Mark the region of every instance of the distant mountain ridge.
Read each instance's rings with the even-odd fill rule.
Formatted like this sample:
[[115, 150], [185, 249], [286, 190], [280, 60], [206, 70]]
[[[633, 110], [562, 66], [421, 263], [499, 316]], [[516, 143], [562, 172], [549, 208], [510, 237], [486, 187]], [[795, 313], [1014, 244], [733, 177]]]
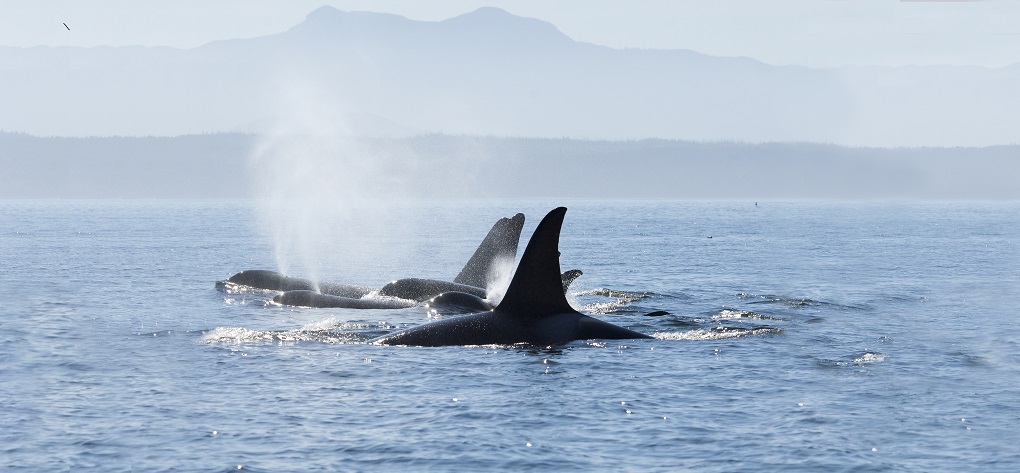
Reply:
[[417, 21], [390, 14], [344, 11], [322, 6], [286, 32], [254, 38], [217, 41], [190, 50], [160, 47], [0, 48], [0, 129], [55, 136], [166, 136], [245, 129], [251, 123], [334, 123], [339, 133], [373, 136], [424, 133], [612, 139], [658, 138], [702, 141], [817, 142], [861, 146], [979, 146], [1020, 142], [1020, 65], [995, 69], [975, 67], [856, 67], [824, 69], [771, 65], [750, 59], [715, 57], [685, 50], [615, 49], [572, 40], [551, 24], [488, 7], [438, 22]]

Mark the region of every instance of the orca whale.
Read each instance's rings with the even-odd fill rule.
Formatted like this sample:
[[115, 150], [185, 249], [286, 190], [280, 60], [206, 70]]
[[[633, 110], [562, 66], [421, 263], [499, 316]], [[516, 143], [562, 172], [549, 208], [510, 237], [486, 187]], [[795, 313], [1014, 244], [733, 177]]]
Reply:
[[[426, 301], [425, 305], [431, 316], [465, 314], [492, 310], [495, 306], [490, 303], [488, 299], [473, 294], [456, 291], [442, 293]], [[561, 280], [564, 293], [568, 291], [570, 286], [583, 272], [577, 268], [561, 273]]]
[[[380, 296], [395, 297], [421, 302], [447, 291], [461, 291], [485, 297], [485, 287], [493, 267], [500, 261], [513, 261], [516, 255], [520, 236], [525, 217], [521, 212], [511, 217], [500, 218], [493, 226], [453, 282], [415, 278], [409, 278], [392, 281], [378, 291]], [[263, 270], [244, 270], [217, 284], [217, 288], [225, 288], [229, 284], [242, 285], [261, 289], [285, 292], [290, 291], [306, 291], [343, 298], [361, 299], [375, 290], [369, 287], [324, 282], [317, 284], [309, 280], [287, 276], [275, 271]], [[305, 292], [293, 296], [279, 295], [273, 301], [291, 305], [287, 301], [302, 301], [314, 307], [387, 308], [392, 308], [392, 301], [385, 301], [377, 307], [372, 307], [371, 300], [363, 302], [348, 302], [331, 298], [317, 298]]]
[[527, 246], [504, 297], [498, 306], [488, 311], [444, 319], [420, 325], [374, 339], [369, 343], [391, 345], [434, 346], [465, 345], [509, 345], [521, 343], [546, 346], [559, 344], [582, 339], [627, 339], [652, 338], [647, 335], [608, 323], [580, 313], [570, 307], [564, 294], [559, 262], [558, 241], [566, 208], [560, 207], [549, 212], [536, 229]]
[[[412, 297], [387, 296], [381, 297], [352, 297], [321, 293], [308, 289], [296, 289], [283, 292], [272, 299], [274, 303], [294, 306], [318, 308], [390, 309], [408, 308], [420, 304]], [[414, 281], [425, 281], [424, 285], [430, 285], [435, 288], [462, 288], [466, 290], [447, 290], [425, 301], [425, 307], [434, 315], [450, 315], [471, 313], [490, 310], [494, 307], [485, 297], [484, 291], [479, 288], [442, 281], [405, 279], [394, 281], [393, 286]], [[579, 269], [565, 271], [561, 276], [564, 293], [568, 290], [571, 283], [583, 273]]]
[[490, 310], [494, 308], [486, 299], [467, 293], [455, 291], [450, 291], [438, 295], [427, 301], [424, 305], [431, 316], [475, 313]]
[[354, 298], [360, 298], [370, 293], [374, 289], [362, 286], [323, 282], [316, 284], [309, 280], [287, 276], [276, 271], [255, 269], [242, 271], [233, 275], [225, 281], [220, 281], [215, 284], [219, 288], [224, 288], [229, 283], [261, 289], [285, 292], [302, 290], [343, 297]]
[[291, 290], [278, 295], [272, 299], [275, 303], [284, 305], [319, 308], [341, 308], [364, 309], [401, 309], [416, 306], [416, 301], [388, 297], [384, 298], [364, 298], [337, 296], [329, 294], [321, 294], [312, 290]]
[[438, 280], [414, 278], [405, 278], [390, 282], [380, 289], [379, 294], [383, 296], [393, 297], [421, 302], [446, 292], [462, 292], [482, 298], [486, 296], [485, 286], [476, 286], [453, 282]]

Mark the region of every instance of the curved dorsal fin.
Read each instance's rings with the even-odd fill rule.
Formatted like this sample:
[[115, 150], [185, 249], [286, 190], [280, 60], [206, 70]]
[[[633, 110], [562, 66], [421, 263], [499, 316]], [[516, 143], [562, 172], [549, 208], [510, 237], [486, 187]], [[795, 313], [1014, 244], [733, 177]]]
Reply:
[[572, 269], [566, 271], [561, 274], [561, 280], [564, 293], [566, 293], [573, 282], [584, 273], [578, 269]]
[[537, 227], [526, 248], [510, 284], [497, 310], [506, 314], [517, 317], [541, 317], [554, 314], [576, 312], [569, 304], [564, 295], [559, 262], [558, 240], [563, 220], [567, 208], [560, 207], [549, 212]]
[[501, 218], [494, 225], [461, 271], [453, 281], [457, 283], [482, 288], [486, 288], [492, 268], [496, 261], [508, 259], [512, 262], [516, 256], [519, 240], [525, 217], [521, 212], [510, 218]]

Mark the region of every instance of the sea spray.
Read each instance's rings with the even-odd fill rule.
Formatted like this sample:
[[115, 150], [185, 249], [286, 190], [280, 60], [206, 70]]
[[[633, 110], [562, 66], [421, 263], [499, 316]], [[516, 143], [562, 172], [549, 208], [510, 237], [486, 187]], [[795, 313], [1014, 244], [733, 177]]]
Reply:
[[317, 282], [324, 276], [356, 276], [364, 264], [401, 249], [381, 248], [379, 234], [401, 232], [400, 226], [385, 226], [392, 218], [391, 211], [395, 202], [406, 197], [402, 191], [407, 174], [401, 170], [413, 168], [414, 153], [391, 153], [366, 145], [365, 140], [353, 135], [342, 111], [343, 107], [328, 89], [302, 78], [291, 78], [280, 83], [275, 117], [261, 135], [250, 159], [250, 169], [263, 227], [273, 242], [277, 269], [285, 274], [299, 275]]
[[499, 258], [493, 264], [487, 277], [486, 294], [486, 299], [493, 305], [498, 305], [502, 299], [512, 279], [515, 268], [515, 258]]

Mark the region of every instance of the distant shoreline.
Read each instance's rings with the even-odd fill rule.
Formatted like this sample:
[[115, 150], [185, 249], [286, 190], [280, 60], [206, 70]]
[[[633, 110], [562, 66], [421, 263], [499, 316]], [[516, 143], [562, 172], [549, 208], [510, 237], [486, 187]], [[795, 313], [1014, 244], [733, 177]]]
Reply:
[[262, 145], [257, 134], [214, 133], [168, 137], [42, 137], [13, 132], [0, 132], [0, 164], [6, 172], [5, 186], [0, 187], [0, 199], [259, 199], [261, 189], [280, 183], [307, 189], [313, 185], [294, 181], [303, 177], [288, 174], [293, 169], [311, 173], [323, 187], [351, 187], [387, 191], [400, 198], [453, 199], [485, 198], [650, 199], [849, 199], [1020, 200], [1019, 146], [880, 148], [811, 143], [698, 142], [658, 139], [614, 141], [561, 138], [519, 138], [430, 134], [399, 138], [278, 137], [272, 162], [252, 160]]

